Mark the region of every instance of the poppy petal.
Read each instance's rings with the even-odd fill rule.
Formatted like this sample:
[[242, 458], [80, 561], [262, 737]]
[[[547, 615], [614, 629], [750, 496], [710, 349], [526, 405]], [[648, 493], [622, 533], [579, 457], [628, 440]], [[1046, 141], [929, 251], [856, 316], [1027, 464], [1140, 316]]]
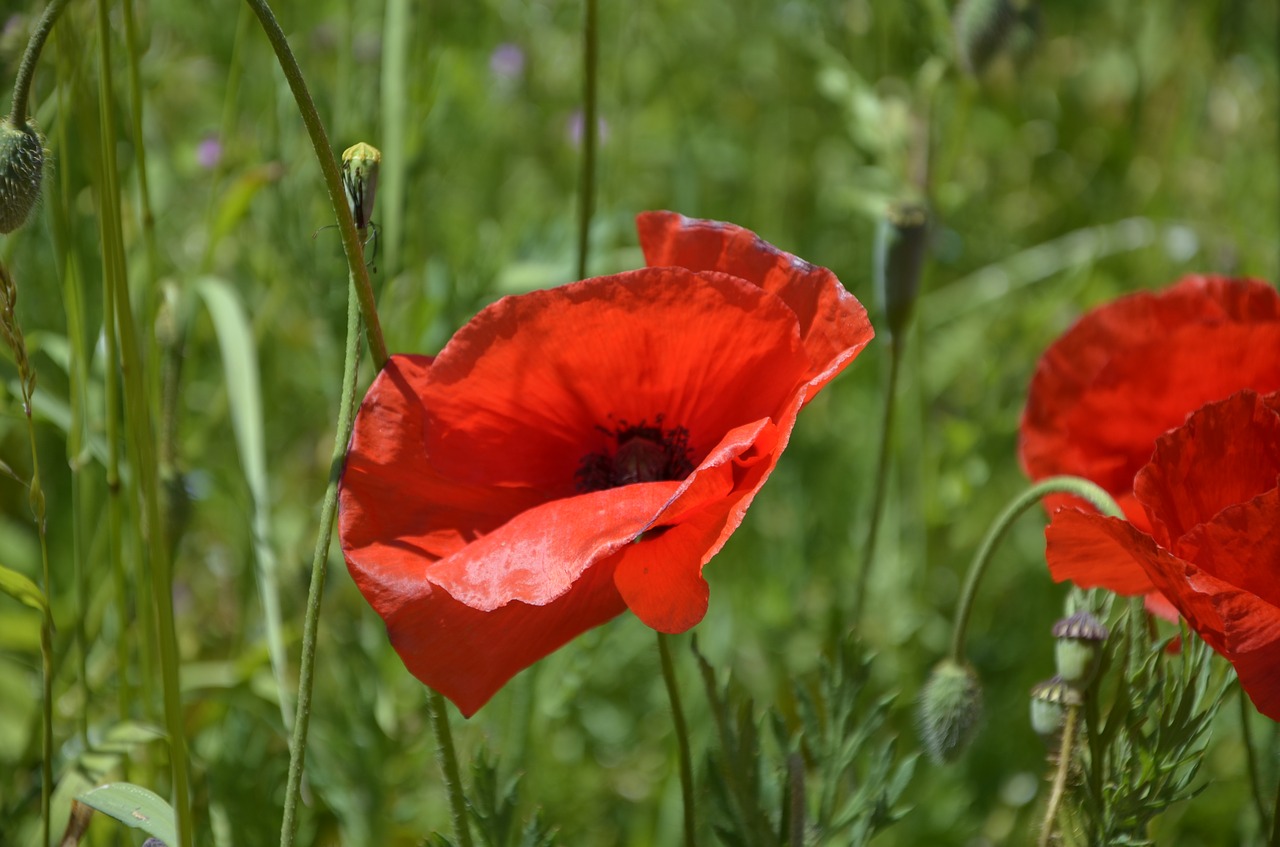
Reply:
[[[628, 607], [647, 625], [660, 632], [681, 633], [699, 622], [706, 613], [708, 589], [701, 571], [739, 525], [751, 501], [775, 465], [781, 448], [780, 427], [766, 419], [731, 432], [675, 498], [656, 516], [646, 538], [623, 550], [617, 558], [615, 582]], [[788, 432], [795, 419], [794, 411], [783, 421]]]
[[677, 266], [697, 271], [720, 271], [748, 280], [782, 299], [797, 314], [801, 336], [812, 367], [806, 381], [815, 388], [811, 395], [840, 371], [875, 336], [865, 309], [844, 287], [829, 269], [817, 266], [779, 249], [742, 227], [717, 221], [690, 218], [669, 211], [652, 211], [637, 215], [637, 227], [646, 262], [650, 267]]
[[613, 618], [626, 609], [613, 584], [612, 567], [589, 568], [574, 585], [573, 589], [545, 606], [531, 606], [517, 601], [488, 612], [469, 607], [426, 583], [419, 583], [415, 602], [403, 603], [389, 613], [380, 612], [386, 621], [390, 640], [408, 670], [424, 683], [450, 699], [467, 718], [473, 715], [516, 673], [559, 648], [578, 635]]
[[[431, 357], [395, 355], [375, 379], [362, 403], [349, 448], [340, 491], [340, 534], [345, 552], [384, 546], [433, 560], [451, 554], [478, 536], [493, 530], [515, 515], [547, 499], [541, 492], [464, 483], [442, 476], [428, 460], [425, 445], [426, 412], [421, 395], [431, 369]], [[406, 565], [414, 573], [421, 571], [421, 561]]]
[[1224, 508], [1246, 502], [1267, 491], [1275, 489], [1280, 472], [1280, 415], [1259, 395], [1247, 390], [1197, 410], [1183, 425], [1160, 438], [1151, 462], [1139, 472], [1133, 488], [1149, 514], [1157, 542], [1185, 558], [1199, 560], [1186, 554], [1178, 540], [1200, 524], [1210, 521]]
[[570, 590], [587, 569], [635, 540], [652, 523], [654, 518], [682, 485], [678, 482], [654, 482], [628, 485], [548, 502], [521, 513], [497, 529], [430, 567], [425, 577], [468, 606], [487, 612], [516, 601], [541, 607]]
[[720, 274], [699, 275], [680, 268], [652, 268], [508, 298], [491, 305], [457, 333], [433, 363], [421, 397], [427, 412], [426, 450], [430, 461], [448, 477], [480, 484], [537, 488], [550, 498], [575, 494], [575, 475], [585, 454], [612, 446], [611, 429], [624, 423], [638, 424], [662, 414], [665, 426], [685, 427], [695, 465], [734, 426], [776, 414], [794, 394], [807, 366], [795, 316], [780, 299], [745, 281]]
[[1081, 588], [1103, 587], [1123, 595], [1146, 594], [1154, 589], [1153, 582], [1139, 562], [1134, 559], [1131, 549], [1141, 539], [1154, 550], [1154, 542], [1127, 522], [1072, 508], [1064, 508], [1054, 513], [1046, 532], [1046, 556], [1052, 577], [1059, 582], [1069, 580]]
[[[1249, 386], [1262, 391], [1280, 389], [1280, 375], [1274, 357], [1257, 356], [1258, 344], [1269, 344], [1280, 321], [1280, 295], [1269, 285], [1258, 280], [1189, 276], [1161, 293], [1145, 292], [1124, 297], [1089, 311], [1043, 354], [1033, 378], [1021, 426], [1019, 452], [1024, 469], [1033, 480], [1064, 473], [1089, 477], [1119, 498], [1127, 516], [1142, 527], [1147, 517], [1130, 496], [1134, 474], [1149, 460], [1156, 435], [1180, 423], [1195, 408]], [[1062, 498], [1046, 498], [1049, 511], [1065, 502]]]

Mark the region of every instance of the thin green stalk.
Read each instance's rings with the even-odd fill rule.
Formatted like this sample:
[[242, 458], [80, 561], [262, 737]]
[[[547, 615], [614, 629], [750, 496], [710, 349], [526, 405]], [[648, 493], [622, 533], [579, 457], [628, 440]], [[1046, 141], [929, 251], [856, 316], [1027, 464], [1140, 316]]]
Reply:
[[141, 499], [156, 619], [166, 731], [168, 735], [178, 839], [178, 844], [170, 847], [194, 847], [194, 831], [190, 803], [189, 775], [179, 681], [179, 663], [172, 597], [172, 574], [161, 511], [157, 470], [154, 452], [154, 434], [143, 357], [131, 307], [120, 217], [121, 199], [117, 175], [116, 142], [107, 0], [98, 0], [98, 20], [100, 64], [99, 90], [103, 193], [101, 205], [105, 275], [113, 277], [113, 299], [104, 303], [105, 320], [115, 319], [119, 334], [122, 380], [134, 469]]
[[379, 184], [382, 232], [378, 234], [379, 243], [383, 246], [384, 272], [394, 275], [400, 267], [405, 215], [406, 172], [410, 159], [407, 147], [408, 123], [411, 113], [403, 104], [411, 102], [407, 84], [418, 71], [416, 63], [420, 61], [411, 49], [411, 40], [414, 34], [411, 0], [387, 0], [383, 27], [383, 51], [380, 82], [382, 126], [380, 145], [384, 154]]
[[594, 211], [595, 193], [597, 133], [597, 81], [598, 49], [597, 0], [585, 0], [584, 31], [584, 95], [582, 133], [582, 149], [578, 227], [578, 248], [577, 279], [586, 279], [587, 273], [590, 222]]
[[884, 398], [877, 464], [874, 481], [872, 507], [869, 525], [857, 578], [851, 622], [855, 628], [859, 625], [869, 583], [870, 572], [873, 566], [876, 544], [885, 500], [894, 413], [904, 343], [898, 336], [890, 335], [888, 343], [890, 360], [888, 379]]
[[957, 663], [963, 663], [963, 648], [968, 621], [979, 585], [994, 551], [1017, 517], [1045, 496], [1057, 493], [1070, 494], [1085, 500], [1105, 515], [1121, 518], [1124, 514], [1105, 490], [1088, 480], [1070, 476], [1055, 476], [1043, 480], [1033, 485], [1010, 503], [992, 525], [972, 561], [963, 587], [954, 625], [950, 658]]
[[22, 59], [15, 82], [9, 118], [10, 122], [16, 125], [24, 124], [27, 120], [30, 91], [33, 82], [35, 69], [44, 45], [58, 18], [70, 0], [51, 0], [36, 25]]
[[459, 847], [474, 847], [468, 821], [465, 797], [443, 696], [434, 690], [429, 690], [428, 699], [428, 709], [429, 717], [438, 745], [439, 762], [443, 773], [449, 800], [452, 822]]
[[1054, 781], [1038, 843], [1039, 847], [1046, 847], [1053, 842], [1053, 835], [1059, 810], [1065, 791], [1067, 775], [1070, 769], [1075, 740], [1075, 731], [1080, 709], [1079, 705], [1069, 705], [1067, 708], [1059, 753], [1059, 759]]
[[35, 523], [41, 552], [42, 566], [43, 614], [41, 632], [42, 676], [42, 733], [41, 792], [42, 844], [48, 845], [51, 825], [51, 801], [53, 789], [52, 761], [53, 755], [53, 696], [52, 639], [53, 623], [49, 600], [53, 595], [46, 526], [46, 508], [41, 475], [35, 425], [32, 416], [32, 400], [36, 378], [28, 356], [24, 337], [16, 316], [17, 287], [7, 269], [0, 264], [0, 336], [13, 353], [17, 367], [32, 459], [32, 473], [29, 485], [29, 503]]
[[313, 689], [317, 631], [327, 567], [327, 560], [337, 506], [338, 488], [347, 447], [353, 430], [357, 377], [359, 368], [360, 316], [359, 299], [353, 278], [349, 284], [347, 336], [341, 397], [328, 483], [323, 502], [312, 564], [310, 585], [304, 624], [295, 717], [290, 745], [290, 764], [288, 773], [280, 845], [286, 847], [293, 844], [297, 828], [297, 811], [304, 765]]
[[670, 636], [661, 632], [656, 632], [663, 676], [669, 698], [679, 754], [680, 774], [683, 804], [683, 818], [684, 836], [686, 847], [696, 847], [696, 808], [691, 753], [686, 722], [681, 704], [679, 688], [669, 645]]
[[1259, 817], [1260, 831], [1266, 831], [1270, 820], [1262, 786], [1258, 757], [1250, 725], [1250, 716], [1253, 710], [1250, 701], [1243, 688], [1237, 685], [1236, 695], [1240, 711], [1241, 729], [1246, 758], [1246, 764], [1252, 796]]
[[258, 18], [288, 82], [309, 135], [326, 184], [341, 235], [351, 275], [355, 283], [375, 369], [380, 371], [389, 359], [378, 316], [368, 268], [365, 264], [362, 243], [349, 207], [337, 160], [297, 62], [279, 25], [266, 0], [245, 0]]

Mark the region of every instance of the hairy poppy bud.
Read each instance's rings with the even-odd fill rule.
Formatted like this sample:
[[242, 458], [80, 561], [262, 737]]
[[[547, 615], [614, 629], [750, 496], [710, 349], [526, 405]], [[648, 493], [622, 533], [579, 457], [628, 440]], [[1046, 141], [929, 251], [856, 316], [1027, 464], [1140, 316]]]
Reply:
[[1039, 736], [1047, 742], [1051, 742], [1061, 730], [1064, 721], [1066, 706], [1079, 705], [1083, 701], [1078, 690], [1066, 682], [1058, 675], [1050, 679], [1040, 682], [1031, 689], [1030, 719], [1033, 728]]
[[1055, 656], [1058, 675], [1065, 682], [1081, 690], [1088, 688], [1097, 672], [1102, 645], [1108, 635], [1108, 629], [1092, 614], [1086, 610], [1080, 610], [1071, 616], [1060, 620], [1054, 626], [1052, 632], [1056, 639]]
[[955, 761], [967, 748], [974, 735], [982, 715], [982, 688], [971, 666], [961, 664], [951, 659], [944, 659], [935, 666], [921, 694], [919, 710], [919, 721], [925, 747], [931, 758], [940, 763]]
[[874, 275], [881, 303], [885, 310], [887, 327], [891, 335], [896, 336], [905, 328], [917, 297], [928, 232], [928, 214], [922, 206], [910, 203], [892, 205], [879, 223], [876, 240]]
[[26, 222], [39, 197], [44, 161], [44, 150], [41, 137], [29, 121], [16, 127], [10, 118], [0, 121], [0, 233], [10, 233]]

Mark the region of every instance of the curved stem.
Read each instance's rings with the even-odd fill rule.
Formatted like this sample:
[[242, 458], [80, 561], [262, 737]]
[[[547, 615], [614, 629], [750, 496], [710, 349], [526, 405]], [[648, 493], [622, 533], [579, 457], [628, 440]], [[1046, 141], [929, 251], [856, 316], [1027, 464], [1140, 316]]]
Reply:
[[661, 632], [656, 632], [663, 676], [671, 705], [672, 717], [678, 746], [683, 806], [683, 827], [686, 847], [696, 847], [696, 811], [691, 755], [687, 726], [681, 704], [679, 689], [669, 645], [670, 636]]
[[70, 0], [51, 0], [35, 27], [23, 56], [15, 82], [9, 118], [10, 123], [18, 126], [27, 122], [30, 90], [33, 82], [35, 69], [44, 45], [54, 25]]
[[375, 368], [380, 371], [389, 359], [376, 309], [376, 304], [360, 238], [348, 203], [337, 160], [297, 62], [279, 25], [266, 0], [245, 0], [260, 21], [293, 94], [314, 148], [326, 185], [342, 239], [351, 275], [354, 280], [361, 310], [366, 326], [369, 345]]
[[429, 690], [428, 703], [429, 718], [438, 743], [440, 764], [444, 777], [450, 805], [451, 817], [459, 847], [473, 847], [462, 784], [444, 700], [442, 696], [434, 690]]
[[597, 79], [598, 49], [597, 0], [585, 0], [584, 41], [584, 102], [582, 116], [582, 149], [579, 210], [577, 279], [586, 279], [587, 271], [590, 221], [594, 210], [596, 146], [597, 142]]
[[1059, 753], [1059, 759], [1054, 781], [1038, 843], [1039, 847], [1047, 847], [1051, 844], [1057, 816], [1065, 791], [1066, 781], [1070, 766], [1075, 739], [1075, 731], [1080, 709], [1079, 705], [1069, 705], [1067, 709]]
[[347, 335], [341, 397], [328, 483], [323, 502], [313, 559], [303, 634], [295, 717], [290, 744], [290, 764], [288, 773], [280, 844], [284, 847], [292, 845], [297, 829], [297, 810], [304, 764], [313, 686], [317, 631], [327, 567], [327, 561], [334, 520], [337, 509], [337, 495], [347, 447], [353, 428], [357, 377], [359, 368], [360, 308], [353, 279], [349, 286]]
[[1032, 486], [1012, 501], [998, 517], [991, 527], [975, 555], [968, 572], [957, 611], [953, 632], [951, 658], [958, 663], [963, 661], [963, 646], [968, 621], [980, 582], [994, 551], [1015, 520], [1026, 510], [1045, 496], [1057, 493], [1065, 493], [1084, 499], [1105, 515], [1123, 519], [1123, 513], [1105, 490], [1084, 478], [1068, 476], [1048, 477]]
[[896, 394], [902, 356], [903, 343], [898, 337], [890, 335], [888, 343], [890, 358], [889, 372], [882, 416], [878, 458], [874, 484], [871, 516], [857, 579], [851, 623], [854, 627], [858, 626], [865, 601], [884, 504]]

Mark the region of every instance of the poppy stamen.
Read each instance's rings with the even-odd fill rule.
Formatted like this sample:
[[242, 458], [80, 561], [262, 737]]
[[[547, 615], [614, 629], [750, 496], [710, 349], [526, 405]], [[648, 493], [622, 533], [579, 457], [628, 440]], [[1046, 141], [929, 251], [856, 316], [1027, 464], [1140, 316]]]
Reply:
[[683, 480], [695, 467], [689, 456], [688, 431], [683, 427], [664, 429], [662, 425], [663, 416], [659, 415], [651, 426], [645, 419], [635, 426], [621, 420], [613, 429], [597, 426], [599, 430], [615, 440], [616, 446], [612, 453], [607, 450], [594, 451], [583, 456], [575, 473], [577, 491], [581, 493], [603, 490], [641, 482]]

